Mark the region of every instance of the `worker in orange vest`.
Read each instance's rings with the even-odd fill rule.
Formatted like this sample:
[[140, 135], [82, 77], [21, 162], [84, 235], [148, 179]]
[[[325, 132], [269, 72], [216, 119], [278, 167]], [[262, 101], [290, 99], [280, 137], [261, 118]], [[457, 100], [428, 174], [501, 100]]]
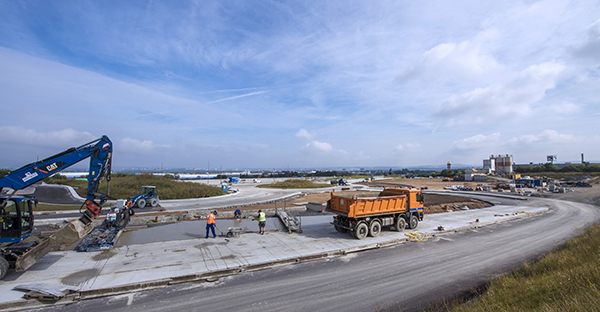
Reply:
[[216, 222], [215, 220], [217, 213], [216, 209], [215, 211], [211, 212], [207, 215], [206, 232], [206, 238], [209, 238], [209, 230], [212, 230], [213, 238], [216, 238], [215, 230]]

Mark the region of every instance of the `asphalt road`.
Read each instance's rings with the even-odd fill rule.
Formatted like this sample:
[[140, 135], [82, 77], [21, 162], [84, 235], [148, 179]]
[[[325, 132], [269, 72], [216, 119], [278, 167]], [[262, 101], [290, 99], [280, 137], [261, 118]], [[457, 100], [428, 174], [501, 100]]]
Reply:
[[584, 224], [600, 221], [600, 208], [593, 206], [557, 200], [531, 199], [525, 203], [521, 201], [515, 204], [550, 207], [548, 213], [459, 233], [441, 235], [424, 242], [408, 243], [388, 248], [354, 254], [339, 258], [311, 262], [242, 274], [215, 282], [182, 284], [156, 290], [145, 291], [113, 297], [86, 300], [67, 306], [53, 306], [42, 311], [161, 311], [165, 310], [192, 311], [390, 311], [415, 311], [447, 298], [462, 294], [477, 286], [484, 285], [491, 276], [510, 271], [525, 262], [533, 261], [575, 235]]

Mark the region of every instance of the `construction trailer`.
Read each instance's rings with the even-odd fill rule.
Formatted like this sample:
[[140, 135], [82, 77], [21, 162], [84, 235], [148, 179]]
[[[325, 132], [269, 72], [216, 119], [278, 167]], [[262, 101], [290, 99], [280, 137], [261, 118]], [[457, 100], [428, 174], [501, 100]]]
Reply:
[[327, 204], [327, 211], [337, 214], [332, 223], [337, 231], [341, 233], [351, 232], [358, 239], [364, 239], [369, 235], [373, 237], [379, 236], [383, 227], [389, 226], [398, 231], [402, 231], [408, 226], [409, 229], [415, 229], [420, 221], [424, 219], [423, 196], [421, 190], [409, 188], [388, 188], [379, 193], [376, 197], [369, 195], [365, 197], [358, 195], [336, 195], [334, 191], [331, 194], [331, 198]]

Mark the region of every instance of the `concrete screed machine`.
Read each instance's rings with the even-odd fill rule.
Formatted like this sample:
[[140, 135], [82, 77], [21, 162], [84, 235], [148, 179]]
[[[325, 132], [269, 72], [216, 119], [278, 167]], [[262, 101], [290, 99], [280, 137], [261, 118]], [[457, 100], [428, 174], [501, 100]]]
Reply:
[[[101, 138], [78, 147], [69, 149], [40, 161], [33, 162], [9, 173], [0, 179], [0, 279], [4, 277], [9, 268], [13, 268], [17, 271], [24, 271], [50, 251], [58, 246], [53, 246], [58, 237], [61, 237], [60, 245], [72, 245], [92, 231], [92, 222], [99, 216], [102, 206], [108, 198], [106, 195], [97, 192], [102, 179], [110, 180], [112, 155], [112, 143], [106, 135]], [[30, 238], [34, 228], [34, 218], [33, 211], [38, 203], [33, 195], [16, 195], [15, 192], [30, 186], [79, 162], [89, 157], [90, 161], [88, 180], [87, 197], [80, 210], [85, 209], [79, 219], [71, 222], [49, 238], [41, 241]], [[108, 219], [95, 229], [105, 233], [112, 232], [117, 228], [126, 226], [133, 211], [128, 207], [116, 212], [116, 218]], [[78, 246], [78, 250], [82, 251], [95, 250], [89, 246], [102, 246], [97, 243], [95, 237], [89, 237], [85, 247]]]

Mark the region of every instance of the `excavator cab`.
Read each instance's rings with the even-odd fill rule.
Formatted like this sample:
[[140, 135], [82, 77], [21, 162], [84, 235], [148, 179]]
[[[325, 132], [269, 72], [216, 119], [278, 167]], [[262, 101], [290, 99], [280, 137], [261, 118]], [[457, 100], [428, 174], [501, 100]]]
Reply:
[[31, 236], [33, 228], [33, 211], [36, 201], [33, 197], [25, 196], [17, 196], [3, 195], [0, 199], [0, 243], [6, 243], [19, 242]]

